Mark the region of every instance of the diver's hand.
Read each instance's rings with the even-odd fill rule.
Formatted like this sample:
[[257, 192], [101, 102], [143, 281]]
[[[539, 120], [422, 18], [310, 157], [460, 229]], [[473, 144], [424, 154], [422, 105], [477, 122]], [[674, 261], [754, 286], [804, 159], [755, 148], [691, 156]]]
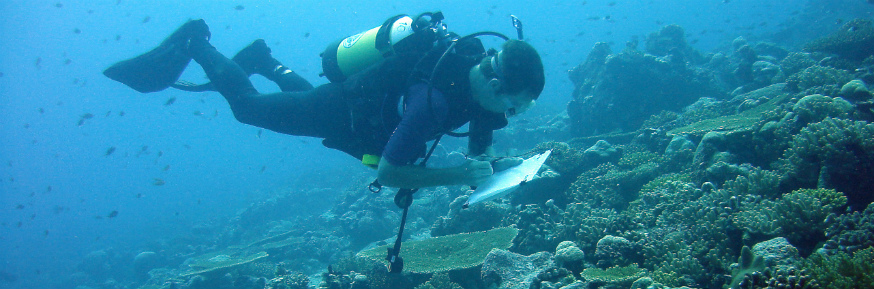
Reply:
[[490, 162], [486, 161], [482, 161], [471, 159], [463, 164], [460, 168], [462, 169], [463, 175], [462, 180], [463, 184], [470, 186], [477, 186], [489, 178], [494, 172]]
[[492, 167], [494, 172], [498, 172], [506, 170], [519, 165], [523, 162], [523, 159], [518, 157], [509, 157], [503, 158], [497, 160], [492, 163]]

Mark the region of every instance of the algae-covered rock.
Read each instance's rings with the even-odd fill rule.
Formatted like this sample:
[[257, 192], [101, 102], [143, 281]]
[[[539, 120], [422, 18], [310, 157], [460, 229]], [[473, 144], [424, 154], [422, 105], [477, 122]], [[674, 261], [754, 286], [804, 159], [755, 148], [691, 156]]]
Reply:
[[[404, 271], [419, 273], [427, 273], [444, 272], [453, 270], [470, 268], [480, 265], [487, 254], [493, 249], [507, 249], [512, 245], [512, 241], [518, 233], [518, 229], [505, 227], [482, 232], [457, 234], [416, 241], [409, 241], [402, 244], [401, 256], [404, 260]], [[383, 262], [388, 246], [381, 246], [359, 253], [357, 256]]]
[[779, 237], [758, 243], [753, 246], [752, 251], [755, 255], [760, 256], [764, 259], [764, 264], [769, 267], [780, 265], [792, 265], [799, 261], [800, 256], [798, 250], [783, 237]]
[[538, 273], [548, 269], [554, 267], [553, 256], [547, 252], [541, 252], [526, 256], [503, 250], [496, 249], [491, 251], [486, 257], [481, 268], [481, 276], [485, 284], [488, 288], [509, 289], [529, 289], [530, 284], [537, 278]]

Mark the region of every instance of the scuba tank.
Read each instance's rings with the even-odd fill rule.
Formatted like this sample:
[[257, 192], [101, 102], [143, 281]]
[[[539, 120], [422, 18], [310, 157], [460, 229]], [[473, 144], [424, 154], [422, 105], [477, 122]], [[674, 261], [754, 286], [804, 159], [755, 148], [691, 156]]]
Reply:
[[321, 55], [323, 72], [319, 75], [327, 77], [329, 81], [336, 83], [344, 81], [347, 77], [363, 70], [378, 62], [399, 52], [421, 50], [427, 50], [433, 47], [435, 41], [447, 35], [446, 28], [441, 22], [444, 17], [440, 11], [433, 13], [423, 13], [414, 19], [407, 15], [400, 15], [389, 18], [380, 26], [329, 44]]

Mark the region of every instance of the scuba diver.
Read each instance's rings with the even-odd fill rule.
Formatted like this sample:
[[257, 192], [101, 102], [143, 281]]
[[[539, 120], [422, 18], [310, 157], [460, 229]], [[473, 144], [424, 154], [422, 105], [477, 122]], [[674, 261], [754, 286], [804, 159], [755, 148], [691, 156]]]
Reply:
[[[488, 158], [495, 155], [491, 147], [493, 131], [507, 126], [507, 118], [530, 108], [543, 90], [545, 78], [540, 56], [532, 46], [522, 41], [521, 21], [511, 15], [519, 40], [512, 40], [497, 32], [481, 32], [462, 37], [448, 31], [441, 12], [419, 14], [416, 18], [401, 14], [388, 19], [380, 26], [333, 43], [322, 54], [323, 75], [331, 82], [316, 87], [272, 57], [270, 48], [259, 38], [230, 59], [221, 54], [209, 42], [211, 34], [205, 20], [191, 20], [180, 27], [156, 48], [140, 56], [114, 64], [103, 72], [106, 76], [143, 93], [159, 91], [171, 87], [187, 91], [217, 91], [227, 100], [236, 119], [243, 123], [286, 134], [321, 138], [324, 146], [345, 152], [377, 170], [378, 179], [371, 184], [371, 190], [378, 193], [383, 185], [399, 188], [394, 201], [403, 211], [397, 238], [386, 257], [389, 272], [401, 273], [404, 259], [399, 256], [405, 224], [413, 194], [418, 188], [455, 185], [476, 186], [489, 178], [493, 173], [523, 163], [520, 158]], [[424, 165], [443, 135], [468, 136], [468, 155], [472, 157], [459, 167], [429, 168]], [[177, 80], [192, 59], [202, 67], [211, 82], [197, 85]], [[248, 79], [252, 74], [259, 74], [278, 84], [282, 93], [260, 94]], [[485, 49], [478, 36], [496, 36], [505, 40], [500, 51]], [[468, 133], [452, 132], [469, 123]], [[433, 140], [430, 150], [425, 143]]]
[[[469, 123], [469, 156], [492, 155], [492, 132], [507, 125], [507, 118], [532, 106], [544, 87], [544, 73], [540, 56], [532, 46], [522, 40], [506, 40], [499, 51], [485, 49], [477, 35], [462, 37], [447, 31], [440, 11], [412, 17], [403, 15], [390, 18], [381, 26], [330, 45], [322, 55], [324, 73], [331, 82], [316, 87], [271, 56], [271, 50], [262, 39], [257, 40], [229, 59], [220, 53], [209, 42], [211, 34], [205, 20], [191, 20], [180, 27], [156, 48], [142, 55], [117, 63], [104, 71], [105, 75], [143, 93], [158, 91], [171, 87], [189, 91], [216, 90], [226, 99], [239, 122], [286, 134], [321, 138], [324, 146], [342, 151], [377, 169], [378, 183], [391, 187], [412, 189], [426, 187], [456, 185], [476, 186], [500, 167], [509, 167], [522, 161], [517, 158], [509, 158], [502, 164], [470, 159], [460, 166], [447, 168], [429, 168], [414, 163], [430, 154], [426, 144]], [[211, 83], [199, 85], [176, 81], [192, 59], [202, 67]], [[278, 84], [283, 92], [260, 94], [248, 79], [253, 74], [259, 74]], [[516, 29], [521, 39], [521, 22]]]

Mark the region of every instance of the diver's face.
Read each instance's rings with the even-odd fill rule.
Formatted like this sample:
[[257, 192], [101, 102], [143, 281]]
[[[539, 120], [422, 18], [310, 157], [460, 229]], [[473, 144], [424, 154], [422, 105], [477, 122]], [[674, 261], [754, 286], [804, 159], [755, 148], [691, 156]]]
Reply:
[[509, 94], [500, 92], [501, 82], [498, 78], [488, 78], [482, 74], [478, 65], [471, 69], [470, 76], [471, 85], [474, 99], [479, 105], [488, 111], [495, 113], [503, 113], [508, 117], [521, 113], [534, 105], [533, 95], [525, 91], [514, 94]]

